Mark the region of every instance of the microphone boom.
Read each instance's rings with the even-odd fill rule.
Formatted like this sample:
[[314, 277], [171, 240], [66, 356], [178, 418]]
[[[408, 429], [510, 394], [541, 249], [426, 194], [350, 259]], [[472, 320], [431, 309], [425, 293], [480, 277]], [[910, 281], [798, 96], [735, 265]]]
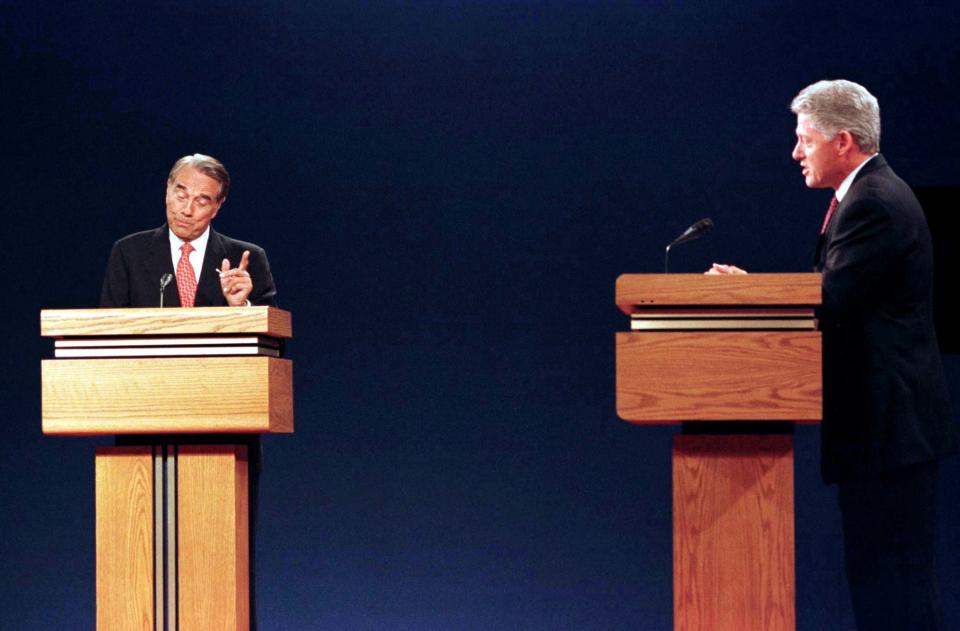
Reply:
[[665, 247], [665, 263], [664, 270], [667, 274], [669, 270], [669, 256], [670, 250], [673, 246], [688, 242], [699, 238], [711, 230], [715, 226], [711, 218], [705, 218], [696, 222], [688, 228], [678, 237]]

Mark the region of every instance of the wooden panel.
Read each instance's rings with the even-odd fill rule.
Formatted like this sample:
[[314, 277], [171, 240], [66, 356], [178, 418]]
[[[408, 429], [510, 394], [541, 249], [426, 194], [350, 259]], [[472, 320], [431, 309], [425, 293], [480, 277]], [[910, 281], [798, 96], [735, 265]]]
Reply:
[[179, 630], [187, 631], [249, 630], [249, 574], [247, 479], [248, 472], [246, 447], [237, 445], [181, 445], [178, 451], [178, 488], [179, 600]]
[[616, 283], [616, 304], [627, 314], [636, 312], [635, 306], [655, 307], [680, 306], [750, 306], [771, 305], [812, 306], [821, 304], [821, 275], [814, 273], [792, 273], [786, 274], [709, 275], [699, 274], [625, 274], [618, 277]]
[[153, 630], [154, 618], [153, 583], [154, 562], [153, 555], [153, 491], [152, 452], [149, 446], [137, 447], [97, 447], [95, 466], [96, 488], [96, 591], [97, 597], [96, 624], [99, 631]]
[[41, 310], [41, 335], [47, 337], [123, 335], [208, 334], [260, 333], [276, 337], [287, 338], [292, 336], [292, 321], [290, 312], [270, 307], [201, 307], [197, 308], [166, 308]]
[[269, 361], [269, 408], [271, 433], [290, 433], [294, 432], [293, 415], [293, 362], [288, 360]]
[[693, 631], [742, 631], [748, 629], [762, 629], [766, 631], [793, 631], [795, 624], [793, 477], [792, 437], [786, 436], [706, 436], [683, 435], [675, 437], [673, 456], [674, 558], [674, 589], [675, 629]]
[[289, 432], [293, 430], [292, 371], [289, 360], [264, 357], [190, 357], [178, 358], [59, 359], [42, 361], [42, 423], [44, 433], [66, 435], [133, 433], [259, 432]]
[[736, 420], [818, 422], [821, 418], [822, 381], [820, 352], [821, 342], [820, 333], [806, 331], [784, 332], [753, 332], [622, 332], [616, 334], [616, 379], [617, 413], [624, 420], [640, 423], [667, 423], [691, 420]]

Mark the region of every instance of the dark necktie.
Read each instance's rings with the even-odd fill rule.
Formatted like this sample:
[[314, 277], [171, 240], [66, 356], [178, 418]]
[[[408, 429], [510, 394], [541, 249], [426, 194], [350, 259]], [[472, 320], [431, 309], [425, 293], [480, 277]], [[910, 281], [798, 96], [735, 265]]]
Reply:
[[820, 233], [822, 236], [826, 233], [829, 223], [835, 210], [838, 205], [838, 199], [834, 196], [831, 201], [824, 219]]

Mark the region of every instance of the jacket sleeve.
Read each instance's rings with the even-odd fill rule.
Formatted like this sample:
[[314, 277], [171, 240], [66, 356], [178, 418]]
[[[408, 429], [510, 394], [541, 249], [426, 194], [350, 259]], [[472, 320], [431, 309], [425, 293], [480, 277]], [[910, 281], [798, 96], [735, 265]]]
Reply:
[[277, 306], [276, 299], [277, 292], [272, 275], [269, 263], [264, 250], [258, 247], [252, 247], [248, 270], [253, 282], [253, 288], [248, 299], [252, 305], [263, 306]]
[[127, 264], [121, 248], [119, 242], [114, 244], [109, 257], [101, 293], [100, 308], [120, 308], [130, 306], [130, 296]]

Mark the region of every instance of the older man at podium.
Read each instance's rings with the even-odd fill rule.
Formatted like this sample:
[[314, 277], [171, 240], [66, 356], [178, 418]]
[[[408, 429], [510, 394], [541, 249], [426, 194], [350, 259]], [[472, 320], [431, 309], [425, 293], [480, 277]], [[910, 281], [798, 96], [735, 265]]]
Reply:
[[[823, 339], [823, 378], [822, 471], [825, 482], [838, 484], [847, 575], [858, 629], [942, 629], [943, 621], [935, 563], [938, 460], [957, 451], [958, 441], [933, 324], [933, 267], [931, 237], [922, 209], [910, 187], [894, 173], [879, 151], [880, 121], [878, 100], [862, 86], [846, 80], [819, 81], [801, 90], [790, 107], [797, 116], [796, 141], [792, 157], [799, 162], [807, 187], [835, 190], [820, 231], [814, 264], [822, 272], [823, 302], [818, 317]], [[708, 273], [745, 273], [737, 267], [715, 264]]]
[[[226, 199], [230, 184], [230, 177], [224, 165], [215, 158], [200, 153], [181, 157], [170, 170], [166, 186], [166, 224], [158, 228], [128, 235], [115, 243], [111, 252], [102, 289], [100, 306], [106, 308], [138, 307], [275, 306], [276, 290], [265, 251], [256, 245], [230, 238], [215, 231], [210, 225]], [[115, 437], [118, 445], [180, 443], [201, 444], [241, 444], [247, 446], [249, 461], [248, 491], [249, 511], [249, 599], [250, 629], [256, 629], [255, 596], [255, 531], [259, 478], [262, 459], [259, 434], [202, 434], [187, 436], [124, 435]]]
[[179, 159], [172, 167], [166, 185], [166, 224], [158, 228], [129, 235], [116, 242], [110, 255], [101, 295], [100, 307], [163, 307], [275, 305], [276, 291], [265, 252], [258, 246], [231, 238], [216, 232], [210, 225], [226, 199], [230, 184], [230, 177], [223, 164], [210, 156], [194, 154]]

